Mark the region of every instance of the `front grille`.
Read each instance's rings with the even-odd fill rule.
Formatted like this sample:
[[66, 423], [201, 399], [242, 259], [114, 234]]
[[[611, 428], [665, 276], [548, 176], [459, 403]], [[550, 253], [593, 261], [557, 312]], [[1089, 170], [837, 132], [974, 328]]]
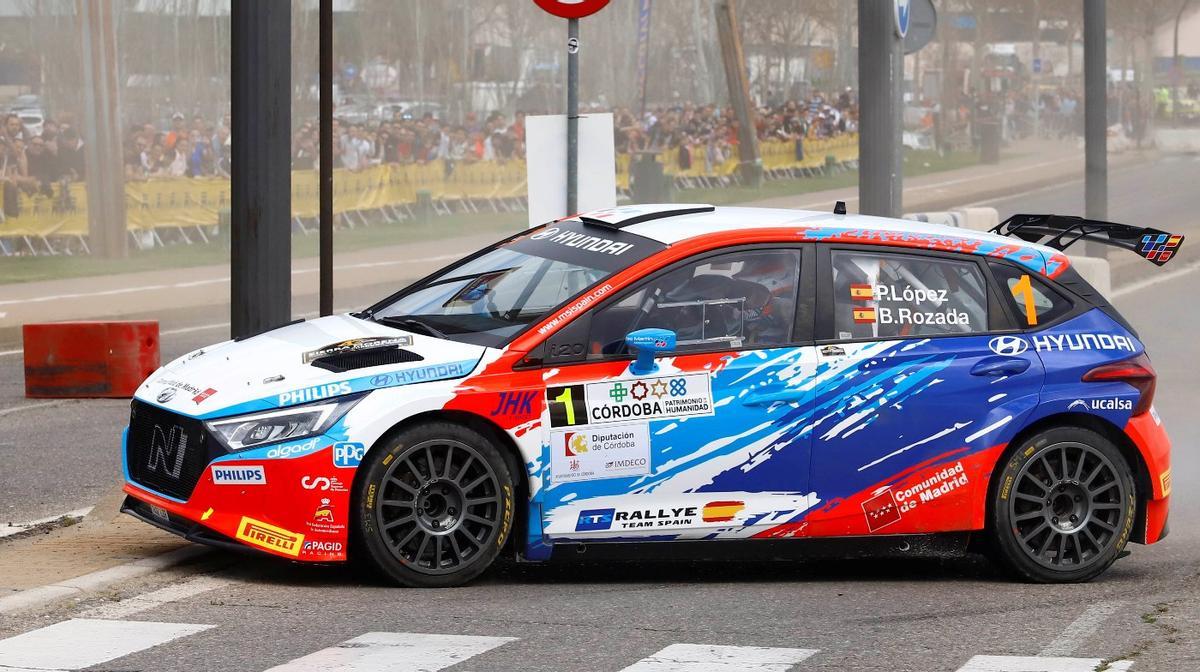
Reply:
[[174, 498], [186, 501], [190, 496], [208, 464], [224, 452], [215, 441], [209, 439], [201, 421], [167, 411], [151, 405], [135, 400], [132, 405], [126, 451], [128, 469], [132, 480], [149, 489]]
[[411, 351], [399, 348], [367, 350], [358, 352], [346, 352], [329, 355], [312, 361], [312, 365], [333, 372], [341, 372], [376, 366], [415, 362], [422, 361], [423, 357]]

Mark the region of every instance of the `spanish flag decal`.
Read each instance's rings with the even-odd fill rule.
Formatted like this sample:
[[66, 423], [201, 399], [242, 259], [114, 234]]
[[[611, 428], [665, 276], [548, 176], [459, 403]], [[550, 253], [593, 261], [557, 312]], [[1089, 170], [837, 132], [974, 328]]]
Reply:
[[875, 308], [865, 307], [855, 307], [853, 310], [853, 319], [855, 323], [875, 323], [876, 319], [876, 312]]
[[861, 300], [866, 301], [873, 300], [873, 287], [869, 284], [850, 284], [850, 295], [853, 300]]
[[733, 520], [734, 516], [745, 508], [744, 502], [740, 501], [714, 501], [706, 504], [703, 509], [702, 514], [702, 518], [704, 522], [727, 522]]

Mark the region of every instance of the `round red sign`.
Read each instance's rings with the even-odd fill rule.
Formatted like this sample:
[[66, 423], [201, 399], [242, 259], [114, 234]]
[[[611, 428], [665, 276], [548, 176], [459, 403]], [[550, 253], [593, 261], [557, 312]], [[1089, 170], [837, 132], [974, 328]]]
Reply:
[[588, 16], [602, 9], [608, 4], [610, 0], [533, 0], [537, 5], [545, 11], [559, 17], [569, 19], [576, 19]]

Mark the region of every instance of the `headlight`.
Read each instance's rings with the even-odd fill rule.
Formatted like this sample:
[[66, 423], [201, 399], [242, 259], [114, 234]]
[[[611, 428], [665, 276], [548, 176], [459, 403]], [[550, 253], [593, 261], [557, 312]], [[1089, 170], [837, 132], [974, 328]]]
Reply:
[[291, 407], [286, 409], [213, 420], [205, 423], [209, 432], [231, 451], [238, 451], [278, 442], [305, 438], [321, 434], [343, 417], [365, 395], [361, 394], [320, 403]]

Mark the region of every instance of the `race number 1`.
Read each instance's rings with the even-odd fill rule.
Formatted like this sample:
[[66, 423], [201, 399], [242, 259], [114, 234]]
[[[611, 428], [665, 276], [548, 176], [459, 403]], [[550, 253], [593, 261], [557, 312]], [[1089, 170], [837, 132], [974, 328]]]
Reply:
[[1038, 322], [1035, 299], [1031, 280], [1029, 275], [1021, 275], [1020, 280], [1012, 286], [1010, 291], [1014, 297], [1023, 302], [1025, 315], [1029, 326], [1036, 326]]
[[571, 386], [551, 387], [547, 388], [547, 402], [550, 414], [551, 427], [560, 427], [582, 425], [588, 423], [585, 390], [584, 385], [569, 385]]

